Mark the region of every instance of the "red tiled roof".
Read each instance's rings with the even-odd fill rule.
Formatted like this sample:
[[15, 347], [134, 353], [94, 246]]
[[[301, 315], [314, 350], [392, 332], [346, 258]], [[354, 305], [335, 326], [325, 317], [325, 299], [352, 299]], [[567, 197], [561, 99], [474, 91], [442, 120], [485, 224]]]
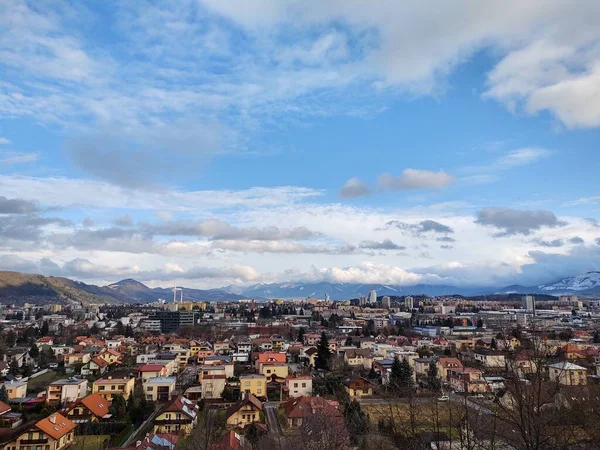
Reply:
[[38, 428], [46, 434], [52, 437], [53, 439], [58, 440], [73, 430], [76, 426], [73, 422], [63, 416], [59, 413], [53, 413], [48, 417], [37, 422], [35, 425]]

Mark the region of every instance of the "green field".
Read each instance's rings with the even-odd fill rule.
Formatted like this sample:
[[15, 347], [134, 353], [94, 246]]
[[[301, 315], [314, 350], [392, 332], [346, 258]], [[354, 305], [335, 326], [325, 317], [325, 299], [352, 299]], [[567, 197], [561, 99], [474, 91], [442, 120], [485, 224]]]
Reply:
[[110, 435], [89, 435], [85, 436], [75, 436], [75, 444], [69, 449], [74, 450], [98, 450], [103, 448], [103, 445], [106, 439], [110, 438]]
[[50, 371], [35, 378], [30, 378], [28, 381], [28, 390], [33, 391], [37, 391], [45, 389], [50, 383], [57, 380], [63, 378], [67, 377], [58, 373], [54, 371]]

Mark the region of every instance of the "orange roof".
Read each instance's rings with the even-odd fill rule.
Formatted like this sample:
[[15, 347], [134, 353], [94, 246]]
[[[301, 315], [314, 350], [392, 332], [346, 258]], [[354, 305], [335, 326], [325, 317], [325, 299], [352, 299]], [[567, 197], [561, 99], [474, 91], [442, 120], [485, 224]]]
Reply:
[[35, 426], [43, 432], [51, 437], [56, 440], [58, 440], [74, 429], [76, 426], [73, 422], [63, 416], [59, 413], [53, 413], [48, 417], [37, 422]]
[[92, 361], [101, 368], [108, 366], [108, 362], [103, 359], [99, 357], [95, 357], [90, 361]]
[[80, 400], [80, 402], [88, 408], [92, 413], [98, 417], [103, 417], [109, 413], [109, 406], [107, 400], [98, 394], [94, 393]]
[[0, 415], [11, 411], [11, 407], [5, 403], [1, 401], [0, 402]]
[[259, 363], [265, 363], [269, 362], [270, 363], [275, 362], [280, 363], [284, 363], [287, 361], [287, 357], [286, 353], [275, 353], [270, 352], [266, 353], [260, 353], [258, 356]]

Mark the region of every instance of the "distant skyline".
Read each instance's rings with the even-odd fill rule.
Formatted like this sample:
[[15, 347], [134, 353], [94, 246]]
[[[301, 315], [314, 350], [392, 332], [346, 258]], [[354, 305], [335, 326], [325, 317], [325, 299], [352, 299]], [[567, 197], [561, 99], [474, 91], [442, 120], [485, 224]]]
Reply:
[[9, 0], [0, 4], [0, 269], [65, 276], [101, 285], [132, 277], [151, 286], [183, 285], [200, 288], [288, 281], [477, 286], [535, 285], [600, 268], [600, 181], [600, 3], [586, 1], [458, 2], [400, 1], [190, 0], [118, 2], [30, 1]]

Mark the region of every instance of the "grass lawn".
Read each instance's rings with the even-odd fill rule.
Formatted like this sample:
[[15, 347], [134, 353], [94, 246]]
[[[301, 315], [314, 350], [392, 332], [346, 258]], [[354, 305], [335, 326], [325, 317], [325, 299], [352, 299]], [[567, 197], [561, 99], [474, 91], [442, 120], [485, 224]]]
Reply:
[[103, 444], [106, 439], [110, 438], [110, 435], [89, 435], [85, 436], [75, 436], [75, 444], [69, 450], [95, 450], [103, 448]]
[[35, 378], [29, 378], [28, 383], [28, 390], [33, 391], [39, 391], [44, 389], [52, 382], [62, 378], [66, 378], [66, 376], [58, 373], [54, 371], [50, 371]]

